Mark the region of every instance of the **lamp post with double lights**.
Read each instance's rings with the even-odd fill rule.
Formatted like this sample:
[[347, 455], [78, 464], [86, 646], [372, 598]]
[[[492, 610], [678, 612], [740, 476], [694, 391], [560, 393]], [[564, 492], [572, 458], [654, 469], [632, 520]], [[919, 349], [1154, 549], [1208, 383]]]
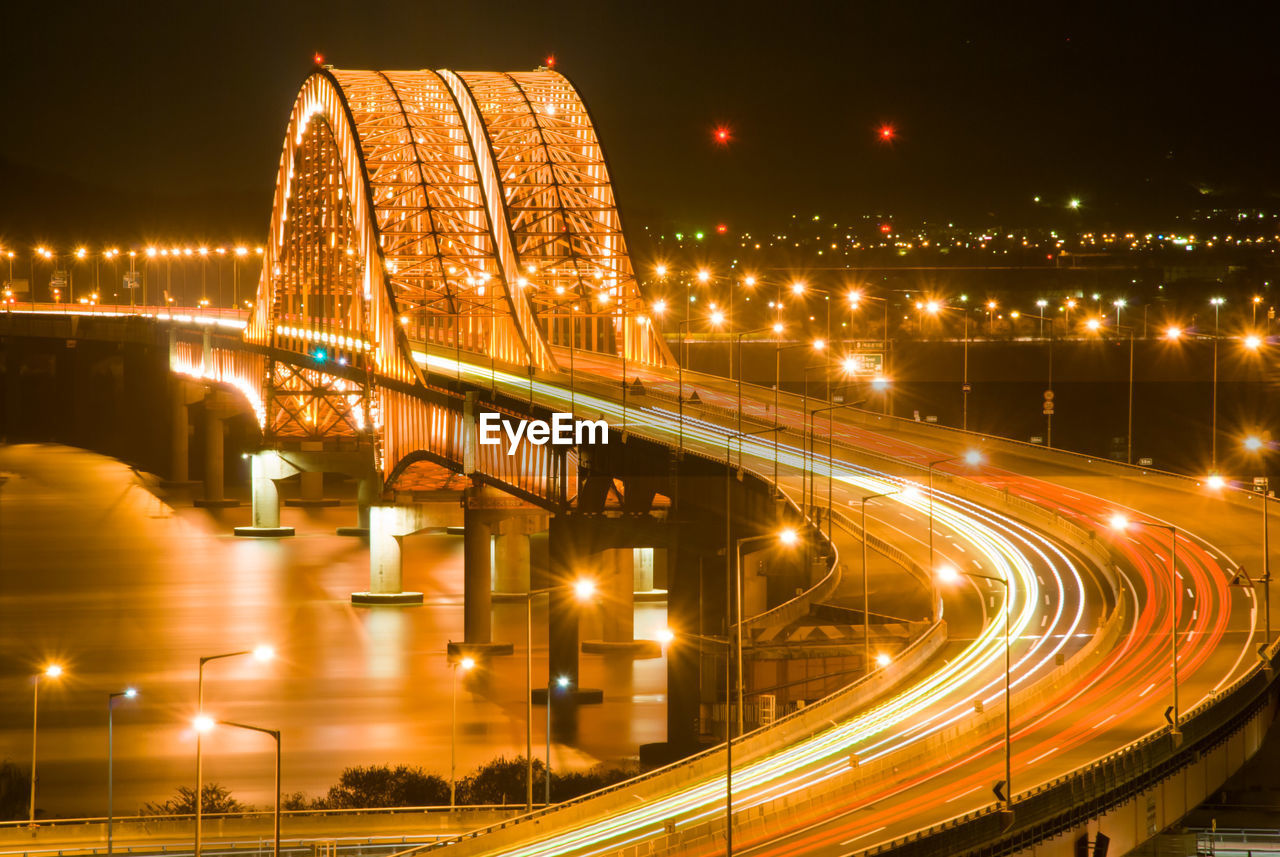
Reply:
[[[526, 795], [526, 810], [532, 812], [533, 802], [532, 718], [533, 709], [532, 692], [532, 605], [535, 596], [547, 595], [549, 600], [553, 592], [571, 589], [579, 603], [593, 601], [596, 591], [596, 582], [586, 578], [581, 578], [573, 582], [529, 590], [526, 597]], [[552, 690], [553, 680], [549, 672], [547, 684], [547, 747], [546, 756], [547, 802], [549, 803], [550, 764], [550, 741]]]
[[201, 715], [196, 718], [194, 725], [198, 735], [207, 732], [219, 725], [251, 731], [271, 736], [275, 743], [274, 777], [275, 801], [273, 816], [273, 857], [280, 857], [281, 823], [281, 731], [227, 720], [214, 720], [205, 715]]
[[[936, 576], [944, 583], [954, 583], [962, 576], [1001, 584], [1005, 588], [1004, 609], [1004, 642], [1005, 658], [1004, 681], [1005, 723], [1004, 734], [1005, 772], [1003, 804], [1007, 823], [1012, 817], [1011, 803], [1013, 794], [1011, 772], [1011, 630], [1011, 587], [1008, 578], [975, 572], [963, 571], [947, 566], [936, 571]], [[998, 799], [1002, 790], [998, 784], [995, 791]]]
[[38, 695], [41, 679], [57, 680], [64, 675], [64, 668], [59, 664], [54, 663], [46, 666], [44, 670], [33, 677], [33, 713], [31, 775], [30, 782], [30, 806], [29, 821], [31, 825], [35, 825], [37, 784], [37, 746], [38, 724]]
[[[1126, 463], [1132, 464], [1133, 414], [1134, 370], [1134, 331], [1132, 327], [1127, 325], [1122, 325], [1117, 322], [1116, 327], [1117, 331], [1128, 330], [1129, 346], [1128, 385], [1127, 422], [1126, 441]], [[1097, 333], [1101, 336], [1105, 327], [1102, 318], [1096, 318], [1086, 321], [1086, 327], [1089, 331]]]
[[[772, 327], [775, 334], [775, 367], [774, 402], [775, 424], [780, 424], [780, 378], [781, 356], [784, 351], [803, 348], [811, 348], [816, 352], [821, 353], [825, 348], [826, 342], [821, 339], [816, 339], [809, 343], [801, 343], [785, 346], [781, 344], [782, 323], [778, 321]], [[775, 435], [774, 464], [774, 485], [778, 484], [779, 435]], [[807, 393], [807, 383], [805, 392]]]
[[204, 715], [203, 704], [203, 680], [205, 667], [209, 662], [247, 655], [251, 655], [260, 662], [265, 662], [273, 659], [275, 655], [274, 649], [267, 645], [260, 645], [254, 649], [237, 651], [210, 656], [204, 656], [199, 659], [198, 672], [197, 705], [196, 723], [205, 727], [196, 729], [196, 773], [195, 794], [194, 857], [200, 857], [202, 844], [203, 782], [202, 734], [212, 725], [212, 721]]
[[137, 695], [137, 690], [131, 686], [122, 691], [108, 693], [107, 711], [108, 715], [108, 796], [107, 835], [107, 854], [111, 855], [113, 851], [113, 820], [114, 813], [113, 790], [113, 713], [116, 700], [121, 698], [128, 699], [134, 699]]
[[1178, 607], [1181, 601], [1176, 569], [1177, 529], [1175, 525], [1146, 520], [1131, 520], [1121, 513], [1115, 513], [1110, 520], [1110, 527], [1118, 533], [1127, 531], [1129, 527], [1136, 525], [1151, 528], [1167, 529], [1171, 536], [1170, 554], [1169, 558], [1171, 663], [1172, 685], [1172, 704], [1166, 715], [1175, 744], [1180, 743], [1179, 716], [1178, 650], [1177, 639], [1177, 619]]

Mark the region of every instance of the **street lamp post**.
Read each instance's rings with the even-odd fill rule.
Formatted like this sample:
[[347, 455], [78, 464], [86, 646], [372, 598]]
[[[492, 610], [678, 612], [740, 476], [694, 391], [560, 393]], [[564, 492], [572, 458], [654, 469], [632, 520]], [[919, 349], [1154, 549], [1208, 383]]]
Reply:
[[274, 650], [269, 646], [261, 645], [252, 650], [243, 650], [211, 656], [204, 656], [199, 659], [198, 672], [197, 709], [197, 723], [204, 724], [204, 728], [196, 727], [196, 780], [194, 797], [195, 807], [194, 857], [200, 857], [202, 844], [203, 780], [202, 732], [207, 730], [209, 723], [203, 712], [203, 679], [205, 665], [212, 661], [247, 655], [252, 655], [259, 661], [271, 660], [274, 656]]
[[456, 807], [456, 758], [457, 736], [457, 677], [459, 666], [464, 672], [469, 672], [475, 665], [475, 660], [467, 655], [451, 663], [452, 673], [452, 706], [451, 729], [450, 808]]
[[[1128, 395], [1127, 416], [1126, 447], [1126, 463], [1132, 464], [1133, 414], [1134, 372], [1134, 329], [1127, 325], [1122, 325], [1117, 322], [1116, 327], [1118, 331], [1127, 330], [1129, 335]], [[1090, 321], [1086, 326], [1091, 330], [1101, 333], [1103, 326], [1101, 318]]]
[[[534, 596], [547, 595], [549, 599], [552, 593], [564, 589], [573, 589], [576, 599], [581, 602], [591, 601], [595, 594], [595, 583], [588, 579], [580, 579], [571, 583], [529, 590], [526, 597], [526, 791], [527, 811], [531, 812], [533, 805], [532, 725], [532, 604]], [[549, 802], [550, 763], [551, 688], [552, 682], [549, 674], [547, 686], [547, 741], [546, 776]]]
[[1005, 766], [1004, 797], [1005, 811], [1011, 818], [1012, 812], [1011, 806], [1013, 793], [1011, 774], [1011, 671], [1011, 595], [1010, 584], [1007, 578], [975, 572], [961, 571], [948, 566], [936, 573], [945, 582], [953, 582], [961, 575], [974, 579], [981, 579], [1001, 584], [1005, 588], [1004, 611], [1004, 631], [1005, 667], [1004, 674], [1005, 728], [1004, 732]]
[[[742, 429], [743, 391], [743, 378], [742, 341], [744, 336], [767, 331], [775, 331], [775, 326], [748, 330], [735, 333], [738, 370], [737, 375], [737, 429], [739, 433]], [[776, 420], [776, 407], [775, 409], [775, 422]]]
[[1272, 638], [1271, 628], [1270, 587], [1269, 512], [1270, 492], [1269, 475], [1266, 471], [1266, 457], [1261, 454], [1269, 448], [1262, 438], [1249, 435], [1244, 442], [1246, 450], [1259, 454], [1263, 465], [1264, 474], [1261, 478], [1262, 496], [1262, 528], [1263, 572], [1261, 580], [1263, 586], [1266, 635], [1266, 642], [1269, 649]]
[[280, 857], [281, 823], [281, 731], [270, 729], [230, 721], [220, 720], [219, 724], [269, 735], [274, 739], [276, 748], [274, 770], [275, 804], [273, 816], [273, 857]]
[[963, 460], [972, 467], [981, 463], [982, 459], [981, 453], [976, 450], [970, 450], [961, 455], [948, 457], [931, 461], [927, 465], [928, 489], [928, 531], [929, 569], [931, 575], [935, 573], [934, 564], [934, 547], [933, 472], [936, 467], [946, 463]]
[[1175, 525], [1145, 520], [1130, 521], [1122, 514], [1118, 513], [1112, 516], [1110, 524], [1113, 529], [1121, 533], [1133, 524], [1154, 528], [1167, 529], [1171, 535], [1171, 547], [1169, 561], [1170, 601], [1171, 668], [1172, 678], [1172, 706], [1166, 714], [1175, 743], [1180, 742], [1179, 717], [1178, 652], [1177, 639], [1177, 619], [1178, 607], [1181, 601], [1176, 569], [1177, 529]]
[[864, 662], [864, 671], [870, 673], [869, 634], [870, 617], [869, 603], [867, 544], [867, 505], [870, 501], [900, 493], [903, 489], [895, 489], [891, 491], [872, 494], [860, 498], [861, 508], [861, 527], [862, 545], [861, 554], [864, 626], [863, 644]]
[[30, 792], [30, 806], [29, 823], [34, 826], [36, 813], [37, 771], [38, 700], [38, 694], [41, 678], [58, 679], [63, 675], [63, 667], [58, 664], [49, 664], [42, 672], [35, 675], [33, 682], [33, 709], [32, 754]]
[[107, 826], [107, 854], [111, 855], [113, 851], [113, 720], [113, 711], [116, 698], [134, 699], [138, 693], [134, 688], [130, 687], [122, 691], [108, 693], [108, 803]]

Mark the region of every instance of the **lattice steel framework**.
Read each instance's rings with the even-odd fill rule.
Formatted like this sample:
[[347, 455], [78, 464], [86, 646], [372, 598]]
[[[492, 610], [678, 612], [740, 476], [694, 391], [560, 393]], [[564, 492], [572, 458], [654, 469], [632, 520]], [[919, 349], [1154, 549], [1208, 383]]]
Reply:
[[[377, 72], [324, 69], [308, 77], [294, 106], [282, 155], [259, 295], [247, 336], [255, 344], [363, 369], [369, 375], [425, 385], [411, 350], [444, 348], [544, 370], [558, 369], [552, 345], [615, 355], [649, 365], [670, 365], [671, 355], [647, 316], [647, 304], [631, 267], [602, 149], [586, 108], [568, 80], [549, 69], [509, 74], [436, 71]], [[272, 360], [265, 373], [268, 428], [277, 436], [309, 436], [377, 430], [382, 421], [376, 385], [331, 384], [301, 361], [290, 367]]]

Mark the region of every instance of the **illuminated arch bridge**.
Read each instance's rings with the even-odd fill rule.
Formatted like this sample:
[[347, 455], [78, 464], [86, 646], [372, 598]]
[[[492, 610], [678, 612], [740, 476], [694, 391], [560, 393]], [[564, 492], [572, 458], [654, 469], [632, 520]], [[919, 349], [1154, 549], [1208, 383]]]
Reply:
[[187, 364], [236, 385], [255, 402], [267, 439], [374, 434], [385, 449], [389, 471], [419, 438], [389, 439], [415, 420], [397, 414], [394, 389], [374, 389], [369, 377], [422, 390], [432, 386], [422, 367], [424, 353], [493, 360], [520, 371], [557, 372], [571, 348], [657, 367], [672, 365], [671, 354], [651, 321], [629, 258], [605, 158], [586, 106], [568, 80], [557, 72], [356, 71], [325, 67], [307, 77], [292, 109], [278, 174], [262, 276], [245, 337], [260, 363], [257, 367], [212, 366], [243, 356], [188, 353]]

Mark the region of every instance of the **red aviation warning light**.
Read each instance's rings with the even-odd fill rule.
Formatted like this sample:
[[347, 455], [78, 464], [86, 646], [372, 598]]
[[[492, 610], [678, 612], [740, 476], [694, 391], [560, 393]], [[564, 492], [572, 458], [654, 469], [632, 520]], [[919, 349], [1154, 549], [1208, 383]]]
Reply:
[[877, 130], [877, 138], [883, 143], [892, 143], [896, 138], [897, 134], [896, 130], [892, 124], [884, 123]]
[[731, 131], [726, 125], [720, 125], [715, 128], [714, 133], [714, 139], [717, 144], [722, 145], [727, 145], [731, 138]]
[[886, 235], [890, 234], [891, 230], [891, 224], [886, 222], [880, 224], [879, 229], [881, 233]]
[[556, 58], [554, 54], [550, 54], [545, 57], [544, 64], [546, 68], [550, 69], [555, 67], [556, 63]]
[[717, 233], [722, 235], [727, 233], [727, 225], [722, 223], [716, 226]]
[[324, 63], [324, 55], [318, 51], [314, 53], [313, 58], [314, 64], [317, 66], [322, 66]]

